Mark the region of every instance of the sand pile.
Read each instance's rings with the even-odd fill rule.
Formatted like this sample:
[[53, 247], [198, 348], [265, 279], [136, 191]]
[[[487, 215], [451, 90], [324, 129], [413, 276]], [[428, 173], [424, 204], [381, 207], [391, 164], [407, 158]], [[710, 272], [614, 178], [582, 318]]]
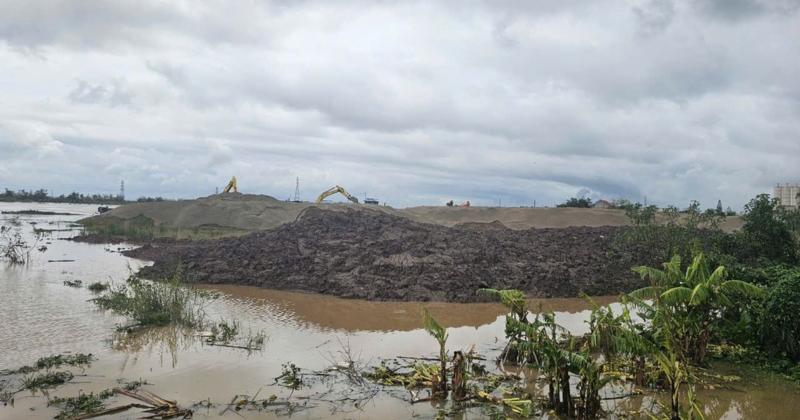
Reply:
[[[144, 218], [152, 221], [155, 226], [177, 229], [199, 228], [211, 226], [225, 227], [249, 231], [270, 229], [294, 221], [305, 208], [314, 207], [336, 211], [348, 209], [369, 209], [407, 218], [413, 221], [448, 226], [455, 226], [478, 223], [498, 223], [510, 229], [521, 230], [532, 228], [558, 228], [584, 226], [592, 227], [607, 226], [624, 226], [629, 224], [623, 210], [564, 208], [509, 208], [475, 207], [466, 208], [439, 206], [427, 206], [396, 209], [390, 207], [366, 205], [297, 203], [278, 200], [270, 196], [233, 193], [214, 195], [193, 200], [135, 203], [118, 207], [107, 213], [86, 219], [88, 223], [98, 222], [103, 223]], [[737, 217], [726, 219], [722, 229], [729, 230], [739, 228], [742, 221]]]
[[642, 285], [641, 280], [629, 270], [631, 266], [650, 262], [634, 261], [632, 255], [613, 251], [613, 237], [620, 227], [574, 227], [558, 229], [511, 230], [495, 223], [491, 229], [476, 229], [472, 226], [453, 228], [430, 224], [424, 224], [376, 210], [359, 210], [327, 211], [312, 207], [304, 210], [298, 221], [282, 225], [269, 231], [257, 232], [236, 238], [178, 243], [174, 245], [148, 246], [132, 251], [129, 255], [155, 261], [154, 266], [143, 269], [143, 276], [155, 278], [171, 274], [179, 260], [188, 279], [195, 282], [244, 284], [276, 289], [309, 291], [346, 297], [376, 300], [427, 300], [468, 302], [480, 300], [475, 291], [483, 287], [520, 289], [535, 297], [577, 297], [581, 291], [594, 295], [621, 293]]

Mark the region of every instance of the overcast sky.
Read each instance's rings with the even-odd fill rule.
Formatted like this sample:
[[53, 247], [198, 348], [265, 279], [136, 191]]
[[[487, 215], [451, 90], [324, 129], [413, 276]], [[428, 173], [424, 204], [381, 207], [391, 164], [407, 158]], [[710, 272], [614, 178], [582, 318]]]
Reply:
[[299, 175], [302, 198], [308, 200], [337, 183], [363, 198], [365, 193], [395, 206], [441, 204], [450, 199], [484, 205], [551, 205], [578, 194], [610, 199], [622, 197], [684, 207], [693, 198], [712, 208], [719, 199], [736, 210], [757, 193], [770, 192], [775, 182], [800, 182], [800, 17], [798, 0], [484, 1], [114, 1], [0, 0], [0, 188], [45, 188], [57, 194], [73, 191], [113, 193], [124, 178], [128, 199], [147, 194], [186, 198], [210, 194], [236, 174], [242, 191], [290, 198]]

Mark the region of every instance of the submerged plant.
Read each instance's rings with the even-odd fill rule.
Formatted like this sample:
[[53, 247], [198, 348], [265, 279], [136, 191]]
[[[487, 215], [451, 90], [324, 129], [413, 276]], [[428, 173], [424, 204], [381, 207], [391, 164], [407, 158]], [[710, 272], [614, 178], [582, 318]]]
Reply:
[[109, 285], [108, 283], [96, 282], [89, 284], [87, 287], [88, 290], [94, 293], [99, 293], [108, 290], [110, 286]]
[[212, 344], [217, 342], [228, 343], [236, 337], [239, 333], [239, 323], [236, 319], [229, 323], [225, 320], [222, 320], [211, 327], [211, 334], [208, 338], [208, 341]]
[[303, 386], [303, 381], [302, 376], [300, 373], [300, 368], [293, 363], [282, 364], [282, 374], [275, 378], [276, 383], [278, 383], [286, 387], [294, 390], [298, 389]]
[[204, 294], [196, 289], [183, 285], [179, 269], [171, 279], [161, 282], [152, 282], [132, 277], [123, 285], [93, 300], [95, 304], [104, 309], [109, 309], [131, 318], [136, 321], [138, 326], [162, 326], [172, 324], [191, 328], [200, 327], [203, 323], [204, 313], [202, 309]]
[[48, 405], [55, 405], [61, 408], [60, 412], [56, 415], [55, 419], [72, 419], [99, 412], [105, 408], [104, 401], [114, 395], [112, 390], [107, 389], [97, 394], [91, 393], [87, 394], [81, 393], [75, 397], [54, 397], [48, 401]]
[[58, 371], [56, 372], [49, 372], [32, 374], [22, 378], [22, 385], [23, 389], [27, 389], [33, 391], [48, 389], [65, 383], [71, 380], [74, 376], [70, 371]]

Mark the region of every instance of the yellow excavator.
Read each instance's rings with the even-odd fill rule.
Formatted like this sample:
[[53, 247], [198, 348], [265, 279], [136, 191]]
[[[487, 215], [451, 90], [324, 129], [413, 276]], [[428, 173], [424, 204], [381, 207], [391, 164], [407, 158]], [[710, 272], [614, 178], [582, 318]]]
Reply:
[[358, 198], [357, 198], [346, 191], [343, 187], [337, 185], [320, 194], [316, 200], [315, 204], [320, 204], [326, 198], [337, 193], [339, 193], [346, 197], [348, 200], [356, 204], [360, 203], [359, 202]]
[[235, 176], [233, 176], [225, 188], [224, 187], [223, 193], [238, 192], [237, 181]]

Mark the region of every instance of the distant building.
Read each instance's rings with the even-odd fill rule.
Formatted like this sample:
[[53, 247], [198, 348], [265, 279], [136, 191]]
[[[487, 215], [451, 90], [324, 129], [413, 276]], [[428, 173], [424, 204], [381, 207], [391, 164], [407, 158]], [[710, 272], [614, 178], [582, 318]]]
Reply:
[[592, 204], [591, 208], [607, 209], [612, 208], [612, 204], [609, 202], [605, 200], [601, 199]]
[[788, 207], [793, 207], [797, 208], [800, 204], [800, 198], [798, 197], [800, 194], [800, 184], [787, 184], [782, 185], [778, 184], [774, 187], [773, 196], [774, 198], [778, 198], [783, 206]]

